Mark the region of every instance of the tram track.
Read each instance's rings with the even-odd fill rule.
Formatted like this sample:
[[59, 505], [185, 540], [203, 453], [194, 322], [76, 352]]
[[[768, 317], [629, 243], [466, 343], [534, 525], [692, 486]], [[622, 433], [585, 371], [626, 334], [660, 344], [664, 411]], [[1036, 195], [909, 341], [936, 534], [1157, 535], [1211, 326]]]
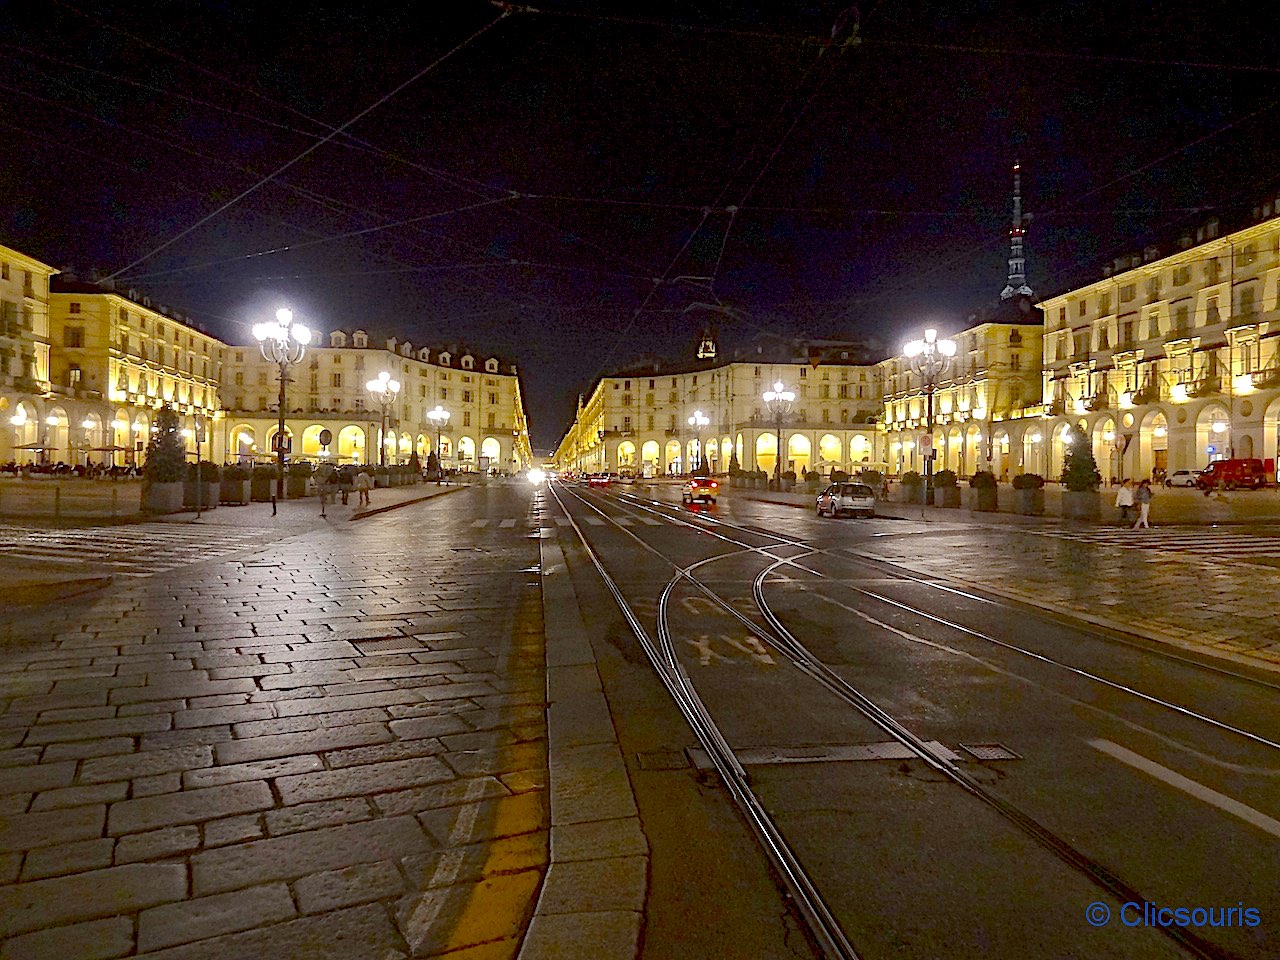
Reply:
[[[689, 702], [696, 701], [699, 723], [716, 730], [716, 752], [707, 750], [722, 777], [729, 768], [734, 781], [725, 780], [737, 802], [750, 791], [748, 776], [694, 689], [675, 652], [670, 625], [670, 598], [677, 585], [686, 581], [722, 611], [757, 634], [803, 674], [811, 678], [911, 752], [929, 768], [983, 804], [1073, 870], [1122, 903], [1147, 900], [1138, 889], [1012, 803], [997, 794], [912, 731], [820, 660], [787, 628], [765, 597], [764, 586], [775, 572], [786, 565], [824, 579], [830, 579], [797, 562], [818, 553], [856, 562], [856, 558], [813, 547], [804, 541], [712, 518], [696, 523], [646, 505], [634, 497], [604, 498], [629, 512], [640, 510], [714, 537], [738, 549], [682, 566], [583, 496], [573, 491], [571, 495], [675, 570], [663, 591], [659, 600], [657, 635], [667, 669], [681, 674]], [[693, 573], [714, 563], [753, 554], [770, 562], [753, 579], [752, 595], [765, 630]], [[992, 638], [931, 613], [869, 591], [851, 588], [866, 596], [928, 618], [943, 625], [1010, 648], [1155, 703], [1280, 750], [1280, 744], [1146, 694]], [[1188, 955], [1209, 960], [1224, 960], [1232, 955], [1189, 930], [1175, 927], [1159, 931]], [[630, 609], [572, 516], [572, 525], [624, 613]], [[754, 545], [711, 529], [707, 524], [775, 542]], [[774, 828], [767, 832], [770, 844], [785, 843]], [[792, 556], [778, 557], [775, 552], [783, 547], [802, 551]], [[634, 631], [641, 629], [633, 614], [627, 617]], [[753, 810], [760, 803], [751, 794]]]

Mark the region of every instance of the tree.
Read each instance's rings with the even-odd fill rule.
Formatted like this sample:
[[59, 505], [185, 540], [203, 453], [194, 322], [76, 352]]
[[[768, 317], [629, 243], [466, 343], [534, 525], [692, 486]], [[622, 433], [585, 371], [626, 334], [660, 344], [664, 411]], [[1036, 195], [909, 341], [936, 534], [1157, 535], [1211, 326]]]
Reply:
[[1093, 456], [1091, 446], [1083, 435], [1074, 435], [1064, 461], [1063, 470], [1060, 478], [1067, 490], [1075, 492], [1096, 491], [1100, 485], [1102, 479]]
[[429, 454], [427, 462], [427, 472], [428, 476], [438, 476], [441, 471], [440, 461], [436, 452], [433, 449]]
[[411, 453], [408, 465], [412, 474], [420, 476], [422, 472], [420, 459], [416, 450]]
[[166, 404], [157, 412], [155, 423], [145, 452], [144, 475], [150, 483], [169, 483], [183, 481], [186, 473], [186, 444], [181, 434], [178, 417], [175, 411]]
[[728, 469], [730, 476], [735, 476], [741, 472], [741, 467], [737, 455], [737, 445], [731, 447], [731, 455]]

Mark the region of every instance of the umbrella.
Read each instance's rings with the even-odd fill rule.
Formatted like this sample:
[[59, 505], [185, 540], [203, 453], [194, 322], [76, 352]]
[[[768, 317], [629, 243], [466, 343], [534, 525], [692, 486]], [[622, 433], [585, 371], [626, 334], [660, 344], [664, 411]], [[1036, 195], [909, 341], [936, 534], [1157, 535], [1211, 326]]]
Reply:
[[53, 447], [49, 447], [42, 443], [36, 442], [17, 446], [13, 449], [18, 450], [40, 451], [57, 449]]
[[127, 452], [134, 449], [130, 447], [115, 445], [98, 447], [89, 448], [94, 452]]

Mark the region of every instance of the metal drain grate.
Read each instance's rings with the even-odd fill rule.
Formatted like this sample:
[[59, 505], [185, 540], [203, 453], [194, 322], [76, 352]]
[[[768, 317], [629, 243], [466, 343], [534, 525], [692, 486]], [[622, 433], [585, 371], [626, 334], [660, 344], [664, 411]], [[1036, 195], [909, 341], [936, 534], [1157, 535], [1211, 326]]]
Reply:
[[386, 637], [388, 638], [356, 641], [355, 645], [364, 656], [410, 652], [420, 652], [426, 649], [424, 645], [413, 637]]
[[979, 761], [997, 761], [1022, 759], [1021, 755], [1000, 744], [960, 744], [961, 748]]

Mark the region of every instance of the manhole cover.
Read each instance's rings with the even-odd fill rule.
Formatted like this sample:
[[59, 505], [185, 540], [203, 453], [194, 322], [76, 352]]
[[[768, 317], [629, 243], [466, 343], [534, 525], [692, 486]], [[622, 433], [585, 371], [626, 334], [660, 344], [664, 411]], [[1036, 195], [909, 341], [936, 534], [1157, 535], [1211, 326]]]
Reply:
[[1000, 744], [960, 744], [960, 747], [979, 761], [996, 761], [1021, 759], [1021, 755]]
[[424, 649], [424, 645], [412, 637], [388, 637], [383, 639], [378, 639], [357, 641], [355, 645], [365, 656], [406, 652], [418, 652]]

